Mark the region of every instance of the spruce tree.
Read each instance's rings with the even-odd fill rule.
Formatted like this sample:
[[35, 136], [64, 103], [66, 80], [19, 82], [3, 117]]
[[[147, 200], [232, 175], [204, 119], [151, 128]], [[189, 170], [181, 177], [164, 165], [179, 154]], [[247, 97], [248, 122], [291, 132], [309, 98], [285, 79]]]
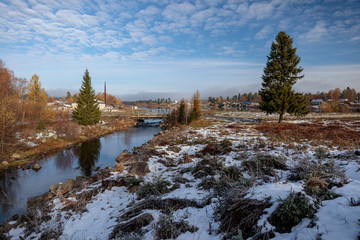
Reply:
[[296, 48], [292, 46], [293, 40], [289, 35], [284, 32], [279, 32], [276, 38], [276, 42], [272, 43], [271, 49], [262, 77], [262, 87], [259, 93], [261, 97], [260, 106], [261, 110], [262, 110], [269, 114], [275, 113], [279, 114], [279, 123], [281, 122], [285, 113], [288, 113], [292, 115], [299, 116], [305, 115], [309, 112], [306, 97], [302, 94], [294, 91], [292, 87], [298, 80], [304, 77], [304, 75], [300, 75], [303, 70], [303, 68], [298, 65], [301, 59], [296, 53]]
[[95, 91], [91, 85], [91, 78], [87, 69], [86, 70], [83, 79], [82, 85], [80, 89], [80, 92], [78, 96], [76, 101], [77, 105], [73, 113], [73, 117], [76, 122], [81, 125], [90, 125], [98, 123], [100, 120], [101, 112], [99, 108], [99, 105], [95, 96]]
[[178, 123], [183, 124], [187, 124], [187, 104], [185, 100], [186, 99], [182, 99], [178, 108]]
[[189, 122], [195, 121], [200, 119], [202, 115], [201, 110], [200, 98], [200, 94], [198, 90], [197, 91], [195, 95], [194, 93], [193, 102], [193, 107], [190, 113], [189, 120]]

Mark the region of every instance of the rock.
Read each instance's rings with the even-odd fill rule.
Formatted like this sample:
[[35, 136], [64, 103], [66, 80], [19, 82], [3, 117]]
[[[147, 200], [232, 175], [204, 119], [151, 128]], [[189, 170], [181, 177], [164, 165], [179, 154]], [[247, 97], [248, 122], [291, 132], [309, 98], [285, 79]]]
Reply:
[[124, 165], [121, 161], [120, 163], [116, 163], [114, 166], [114, 170], [118, 172], [123, 172], [125, 168], [124, 169]]
[[182, 156], [184, 157], [178, 162], [182, 164], [183, 163], [189, 163], [193, 162], [192, 158], [189, 156], [190, 155], [186, 153]]
[[142, 147], [140, 146], [135, 146], [133, 149], [133, 154], [136, 154], [134, 155], [139, 154], [140, 154], [142, 149]]
[[30, 169], [31, 169], [31, 165], [27, 164], [23, 165], [22, 168], [23, 170]]
[[94, 175], [92, 177], [92, 182], [96, 182], [105, 178], [109, 177], [110, 175], [110, 173], [113, 169], [111, 167], [107, 167], [103, 169], [102, 169]]
[[10, 164], [6, 161], [2, 161], [1, 164], [5, 167], [6, 167]]
[[177, 146], [170, 146], [166, 149], [169, 151], [172, 151], [176, 153], [179, 153], [181, 150], [181, 148]]
[[97, 171], [101, 170], [100, 169], [100, 167], [96, 167], [92, 170]]
[[146, 162], [137, 162], [130, 165], [128, 170], [129, 174], [140, 175], [138, 176], [143, 176], [150, 172], [148, 163]]
[[353, 153], [357, 156], [360, 156], [360, 150], [357, 150]]
[[133, 155], [129, 152], [130, 151], [124, 150], [116, 159], [117, 162], [122, 162], [124, 159], [129, 158]]
[[75, 180], [74, 187], [74, 188], [78, 189], [82, 189], [86, 187], [87, 185], [91, 184], [91, 177], [83, 176], [77, 176]]
[[41, 169], [41, 166], [37, 163], [31, 168], [36, 171], [37, 171]]
[[50, 192], [55, 195], [59, 195], [57, 194], [63, 195], [67, 193], [73, 189], [75, 182], [73, 178], [69, 178], [71, 179], [67, 179], [64, 183], [57, 183], [50, 186]]
[[21, 159], [21, 158], [20, 154], [16, 153], [15, 152], [12, 156], [12, 159], [17, 160]]
[[40, 195], [37, 195], [33, 197], [28, 198], [27, 203], [28, 208], [35, 208], [40, 206], [41, 207], [44, 203], [53, 198], [54, 195], [50, 192], [45, 193]]

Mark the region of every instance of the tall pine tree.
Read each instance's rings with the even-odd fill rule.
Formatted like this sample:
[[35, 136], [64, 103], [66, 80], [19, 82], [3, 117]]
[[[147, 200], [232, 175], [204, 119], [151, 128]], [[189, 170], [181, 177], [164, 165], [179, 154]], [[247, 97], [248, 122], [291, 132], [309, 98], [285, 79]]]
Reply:
[[297, 49], [292, 46], [293, 40], [289, 35], [284, 32], [279, 32], [276, 38], [276, 42], [273, 41], [267, 63], [262, 76], [262, 87], [259, 93], [261, 97], [260, 106], [261, 110], [262, 110], [269, 114], [275, 113], [279, 114], [279, 123], [281, 122], [285, 113], [288, 113], [292, 115], [299, 116], [305, 115], [309, 112], [306, 97], [301, 94], [294, 91], [291, 87], [300, 79], [305, 75], [300, 75], [304, 68], [298, 66], [301, 59], [296, 53]]
[[77, 105], [73, 113], [73, 117], [76, 122], [81, 125], [90, 125], [98, 123], [100, 121], [101, 113], [100, 108], [99, 110], [99, 105], [95, 96], [95, 91], [91, 85], [91, 78], [87, 69], [86, 70], [83, 79], [82, 85], [80, 89], [80, 92], [77, 98]]

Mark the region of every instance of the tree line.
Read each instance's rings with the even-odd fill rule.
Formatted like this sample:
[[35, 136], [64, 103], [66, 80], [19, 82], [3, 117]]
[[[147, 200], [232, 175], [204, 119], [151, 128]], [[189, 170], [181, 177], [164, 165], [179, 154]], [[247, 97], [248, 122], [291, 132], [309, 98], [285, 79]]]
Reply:
[[169, 127], [177, 125], [186, 125], [190, 123], [201, 119], [202, 117], [201, 107], [200, 94], [198, 90], [197, 90], [195, 94], [193, 96], [190, 104], [183, 98], [180, 102], [179, 106], [175, 109], [173, 109], [173, 110], [165, 120], [165, 124]]

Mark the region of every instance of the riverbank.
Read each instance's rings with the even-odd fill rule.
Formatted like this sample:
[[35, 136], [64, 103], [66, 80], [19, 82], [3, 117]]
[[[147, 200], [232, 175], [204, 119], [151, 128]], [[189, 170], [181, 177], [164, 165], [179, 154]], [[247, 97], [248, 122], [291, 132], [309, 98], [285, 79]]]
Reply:
[[[52, 196], [50, 200], [41, 200], [39, 205], [34, 204], [29, 208], [27, 217], [14, 217], [8, 224], [3, 239], [24, 239], [84, 239], [88, 238], [105, 239], [223, 239], [239, 238], [266, 239], [294, 239], [306, 236], [310, 239], [356, 239], [360, 232], [358, 225], [360, 209], [360, 201], [357, 188], [360, 183], [360, 164], [359, 137], [353, 139], [359, 131], [360, 121], [355, 119], [340, 122], [336, 120], [320, 119], [321, 120], [290, 121], [279, 124], [210, 120], [206, 123], [164, 131], [147, 143], [130, 153], [125, 151], [116, 160], [116, 166], [102, 171], [102, 174], [92, 178], [82, 187], [69, 190]], [[336, 140], [329, 133], [335, 128], [334, 134], [346, 133]], [[317, 128], [315, 135], [306, 132]]]
[[[122, 130], [135, 126], [136, 122], [128, 119], [128, 120], [113, 118], [103, 118], [99, 123], [89, 126], [81, 126], [73, 124], [69, 126], [63, 126], [63, 129], [54, 128], [50, 127], [42, 131], [33, 132], [25, 137], [21, 137], [18, 140], [18, 147], [15, 151], [8, 155], [8, 158], [1, 162], [0, 163], [0, 171], [12, 167], [20, 167], [25, 165], [32, 164], [38, 159], [55, 153], [64, 149], [70, 148], [80, 143], [88, 141]], [[32, 167], [31, 165], [26, 167]]]

